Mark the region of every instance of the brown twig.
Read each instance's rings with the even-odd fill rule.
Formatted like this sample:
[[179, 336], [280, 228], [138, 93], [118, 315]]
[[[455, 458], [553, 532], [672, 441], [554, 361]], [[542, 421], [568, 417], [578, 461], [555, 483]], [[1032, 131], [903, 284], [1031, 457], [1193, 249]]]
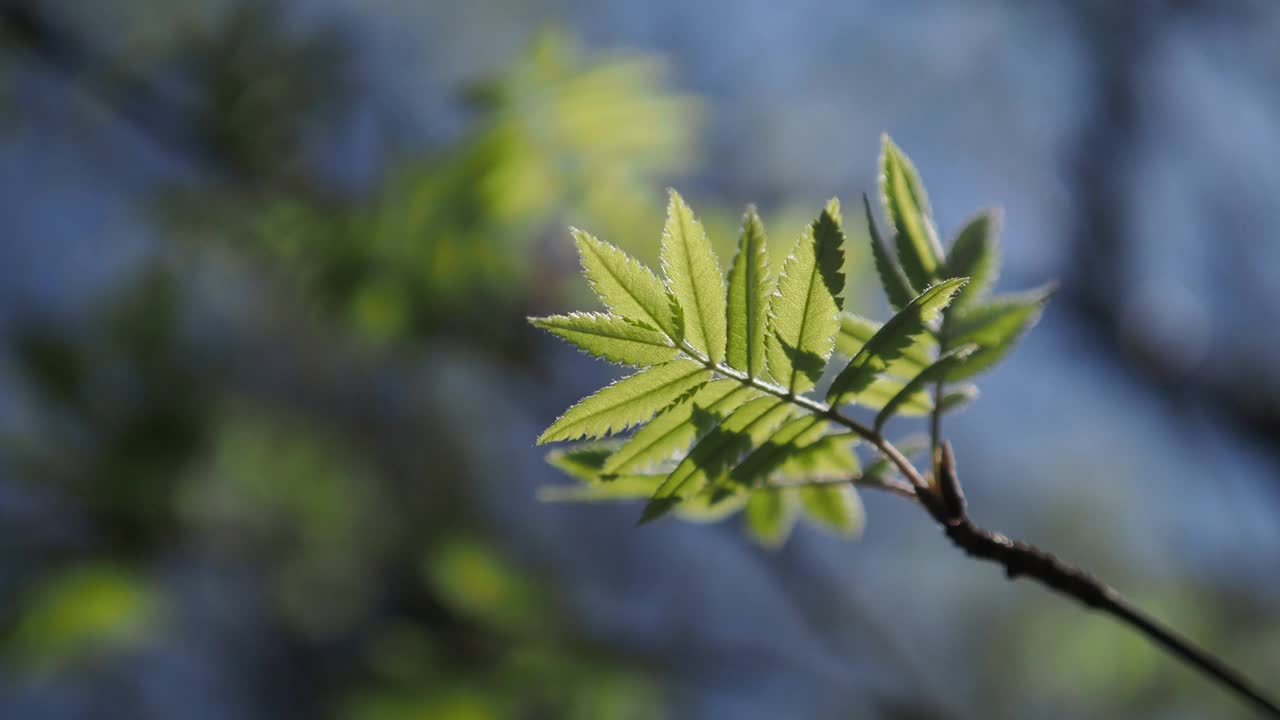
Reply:
[[919, 492], [918, 496], [922, 504], [942, 527], [946, 536], [969, 556], [1002, 565], [1009, 579], [1028, 577], [1089, 607], [1111, 615], [1129, 625], [1190, 665], [1246, 698], [1270, 716], [1280, 718], [1280, 706], [1240, 673], [1215, 656], [1131, 604], [1114, 589], [1085, 571], [1067, 564], [1055, 556], [1034, 546], [976, 526], [969, 518], [955, 469], [954, 457], [949, 442], [942, 446], [937, 492]]

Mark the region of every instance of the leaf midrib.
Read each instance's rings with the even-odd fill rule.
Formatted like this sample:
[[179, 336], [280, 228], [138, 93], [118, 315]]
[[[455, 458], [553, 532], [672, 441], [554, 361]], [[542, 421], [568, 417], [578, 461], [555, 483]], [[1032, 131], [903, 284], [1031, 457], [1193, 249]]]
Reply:
[[744, 259], [744, 279], [746, 298], [746, 334], [745, 343], [746, 355], [745, 362], [747, 374], [752, 374], [754, 370], [753, 360], [759, 361], [754, 352], [754, 338], [758, 327], [761, 323], [757, 317], [760, 301], [757, 285], [759, 281], [756, 271], [757, 254], [755, 244], [751, 242], [751, 238], [759, 239], [759, 235], [754, 231], [749, 233], [747, 245], [743, 250], [747, 253]]
[[[658, 342], [630, 337], [625, 337], [605, 332], [601, 329], [595, 328], [566, 327], [556, 329], [565, 332], [577, 333], [605, 338], [622, 342], [631, 342], [643, 345], [660, 348], [676, 348], [664, 336], [665, 332], [660, 331], [657, 338]], [[635, 328], [642, 330], [645, 328]]]
[[707, 317], [703, 307], [703, 302], [694, 271], [690, 241], [690, 236], [685, 213], [679, 213], [679, 222], [682, 238], [681, 244], [691, 290], [698, 315], [698, 321], [702, 331], [703, 342], [707, 347], [708, 355], [712, 354], [710, 329], [707, 323]]
[[[661, 322], [653, 315], [637, 295], [632, 290], [630, 284], [626, 282], [613, 270], [605, 259], [598, 251], [595, 243], [587, 243], [595, 256], [600, 261], [600, 265], [609, 275], [632, 299], [652, 323], [664, 334], [674, 341], [675, 339], [667, 329], [663, 327]], [[628, 263], [628, 258], [624, 257], [623, 264]]]
[[[819, 272], [818, 265], [819, 259], [817, 253], [816, 240], [815, 236], [814, 247], [814, 264], [809, 276], [801, 317], [800, 330], [796, 339], [795, 347], [798, 355], [802, 346], [809, 320], [809, 309], [813, 299], [815, 281]], [[789, 390], [791, 394], [795, 394], [796, 381], [800, 371], [793, 359], [791, 377], [789, 383]]]

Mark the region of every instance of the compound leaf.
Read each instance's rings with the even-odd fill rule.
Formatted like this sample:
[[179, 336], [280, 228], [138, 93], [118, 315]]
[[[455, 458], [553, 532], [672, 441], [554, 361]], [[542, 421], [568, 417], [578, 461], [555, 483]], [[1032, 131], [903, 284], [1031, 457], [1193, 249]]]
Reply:
[[801, 448], [814, 442], [823, 436], [827, 430], [827, 423], [818, 417], [811, 415], [806, 415], [789, 421], [783, 425], [765, 441], [757, 446], [746, 458], [731, 471], [730, 476], [738, 484], [752, 486], [765, 479]]
[[875, 418], [875, 428], [878, 433], [887, 421], [896, 413], [901, 406], [914, 396], [924, 392], [928, 383], [941, 381], [963, 364], [978, 348], [975, 344], [967, 344], [948, 351], [912, 379], [895, 395], [884, 406]]
[[779, 398], [769, 396], [755, 399], [741, 406], [702, 438], [672, 472], [654, 494], [640, 521], [642, 523], [655, 519], [674, 507], [683, 498], [692, 497], [723, 477], [741, 456], [763, 441], [794, 411], [794, 407]]
[[669, 459], [674, 454], [687, 449], [699, 433], [699, 421], [707, 414], [718, 419], [752, 398], [759, 396], [760, 392], [731, 379], [711, 381], [687, 398], [662, 413], [638, 430], [602, 464], [601, 472], [607, 475], [639, 471]]

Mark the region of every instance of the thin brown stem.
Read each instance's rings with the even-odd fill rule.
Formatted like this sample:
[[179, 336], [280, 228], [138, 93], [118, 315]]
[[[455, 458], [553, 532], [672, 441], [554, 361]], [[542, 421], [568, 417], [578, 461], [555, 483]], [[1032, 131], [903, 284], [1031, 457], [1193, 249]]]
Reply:
[[920, 503], [938, 523], [952, 542], [970, 556], [1002, 565], [1008, 578], [1029, 577], [1051, 589], [1120, 620], [1195, 669], [1253, 703], [1271, 717], [1280, 719], [1280, 704], [1267, 696], [1241, 673], [1185, 637], [1136, 608], [1113, 588], [1086, 572], [1062, 562], [1057, 557], [1034, 546], [978, 527], [969, 519], [949, 443], [941, 442], [938, 406], [941, 399], [940, 385], [936, 390], [935, 409], [931, 421], [935, 486], [930, 484], [909, 459], [877, 431], [840, 413], [838, 409], [711, 360], [682, 341], [679, 349], [714, 372], [777, 397], [848, 429], [870, 443], [896, 467], [907, 482], [891, 478], [873, 482], [853, 484], [890, 492]]

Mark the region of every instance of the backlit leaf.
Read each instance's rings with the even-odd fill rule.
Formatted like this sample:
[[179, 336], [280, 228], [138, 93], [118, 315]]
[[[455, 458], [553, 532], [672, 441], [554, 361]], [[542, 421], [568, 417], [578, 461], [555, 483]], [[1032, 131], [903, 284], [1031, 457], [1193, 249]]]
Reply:
[[768, 260], [765, 229], [755, 210], [752, 206], [745, 215], [737, 252], [730, 271], [728, 294], [728, 343], [727, 360], [729, 365], [754, 377], [763, 377], [767, 375], [765, 364], [765, 345], [768, 326], [769, 295], [771, 290], [768, 274]]
[[620, 476], [609, 482], [585, 483], [573, 485], [559, 485], [540, 488], [538, 492], [538, 499], [543, 502], [591, 502], [633, 500], [648, 498], [665, 477], [658, 474], [648, 475], [636, 474]]
[[865, 344], [835, 379], [827, 395], [828, 402], [837, 404], [854, 397], [872, 383], [875, 377], [886, 370], [889, 364], [903, 355], [917, 336], [929, 332], [929, 325], [947, 304], [958, 289], [964, 285], [965, 279], [957, 278], [944, 281], [926, 290], [888, 321]]
[[916, 170], [910, 161], [886, 134], [882, 139], [882, 150], [880, 162], [880, 190], [885, 209], [895, 230], [894, 240], [901, 266], [907, 279], [915, 290], [922, 290], [937, 280], [942, 260], [942, 251], [931, 217], [931, 212], [923, 186]]
[[777, 397], [768, 396], [755, 399], [741, 406], [699, 441], [655, 493], [641, 519], [641, 523], [655, 519], [671, 509], [683, 498], [692, 497], [727, 474], [730, 468], [746, 453], [763, 441], [796, 409]]
[[675, 190], [669, 190], [668, 214], [661, 246], [661, 258], [668, 285], [683, 310], [685, 338], [693, 347], [706, 353], [713, 363], [724, 361], [726, 342], [726, 301], [724, 281], [716, 256], [701, 224], [680, 195]]
[[529, 319], [534, 326], [547, 330], [568, 341], [594, 357], [635, 366], [646, 366], [660, 364], [674, 359], [679, 352], [665, 335], [656, 330], [640, 326], [617, 316], [599, 313], [574, 312], [569, 314]]
[[897, 410], [914, 396], [924, 391], [929, 384], [943, 380], [949, 374], [959, 367], [978, 349], [976, 345], [968, 344], [945, 352], [938, 360], [923, 370], [906, 384], [880, 411], [875, 418], [875, 428], [878, 433]]
[[863, 193], [863, 203], [875, 267], [890, 306], [894, 310], [900, 310], [910, 302], [914, 294], [901, 268], [885, 246], [872, 213], [867, 195]]
[[751, 494], [745, 509], [745, 522], [749, 535], [764, 547], [775, 548], [784, 544], [794, 525], [798, 508], [798, 500], [793, 489], [760, 489]]
[[864, 510], [857, 493], [851, 483], [831, 483], [802, 486], [795, 489], [805, 518], [817, 527], [845, 536], [856, 536], [860, 534], [865, 522]]
[[833, 479], [847, 479], [856, 475], [860, 469], [859, 461], [853, 449], [859, 438], [855, 434], [846, 432], [826, 435], [807, 445], [801, 447], [788, 457], [782, 465], [779, 472], [784, 478], [811, 480], [826, 478]]
[[674, 514], [687, 521], [708, 523], [719, 521], [743, 509], [748, 500], [748, 494], [744, 492], [733, 492], [716, 495], [704, 492], [683, 502], [674, 510]]
[[723, 417], [743, 403], [761, 394], [757, 391], [731, 379], [722, 379], [710, 382], [684, 401], [662, 413], [635, 433], [602, 464], [602, 473], [626, 473], [641, 470], [668, 459], [674, 454], [686, 450], [698, 434], [699, 429], [694, 412], [700, 409], [717, 419]]
[[[841, 327], [836, 339], [836, 351], [848, 357], [853, 358], [871, 338], [879, 331], [883, 324], [849, 312], [845, 312], [840, 315]], [[939, 344], [930, 332], [917, 335], [912, 343], [904, 349], [901, 356], [891, 362], [886, 371], [907, 376], [912, 376], [932, 362]]]
[[942, 274], [947, 278], [970, 277], [970, 282], [957, 295], [949, 311], [953, 314], [970, 302], [981, 297], [989, 291], [996, 281], [999, 271], [998, 239], [1002, 216], [998, 210], [985, 210], [972, 217], [959, 232], [948, 253]]
[[707, 382], [711, 377], [710, 371], [695, 361], [678, 360], [667, 364], [642, 370], [607, 386], [572, 406], [537, 439], [538, 444], [559, 440], [572, 440], [581, 437], [599, 438], [645, 421], [685, 393]]
[[661, 330], [677, 343], [683, 338], [683, 318], [678, 304], [654, 272], [616, 247], [597, 239], [585, 232], [574, 229], [573, 233], [586, 276], [603, 303], [617, 315]]
[[730, 474], [732, 479], [739, 484], [749, 486], [758, 484], [791, 457], [801, 448], [814, 442], [823, 436], [827, 430], [827, 423], [820, 418], [812, 415], [806, 415], [789, 421], [782, 426], [733, 469]]
[[620, 445], [616, 440], [582, 443], [569, 447], [556, 449], [549, 452], [546, 457], [547, 462], [573, 477], [592, 482], [599, 480], [604, 464]]
[[1052, 287], [1017, 295], [999, 297], [985, 303], [965, 309], [950, 320], [947, 327], [947, 345], [976, 344], [980, 349], [948, 375], [948, 380], [959, 380], [972, 377], [998, 363], [1039, 319], [1044, 306], [1053, 291]]
[[777, 381], [793, 392], [802, 392], [813, 387], [821, 376], [834, 346], [834, 338], [839, 328], [838, 315], [841, 303], [837, 298], [838, 289], [842, 289], [843, 235], [839, 228], [839, 206], [834, 199], [814, 223], [804, 231], [785, 262], [770, 304], [771, 331], [768, 336], [766, 353], [770, 372]]

